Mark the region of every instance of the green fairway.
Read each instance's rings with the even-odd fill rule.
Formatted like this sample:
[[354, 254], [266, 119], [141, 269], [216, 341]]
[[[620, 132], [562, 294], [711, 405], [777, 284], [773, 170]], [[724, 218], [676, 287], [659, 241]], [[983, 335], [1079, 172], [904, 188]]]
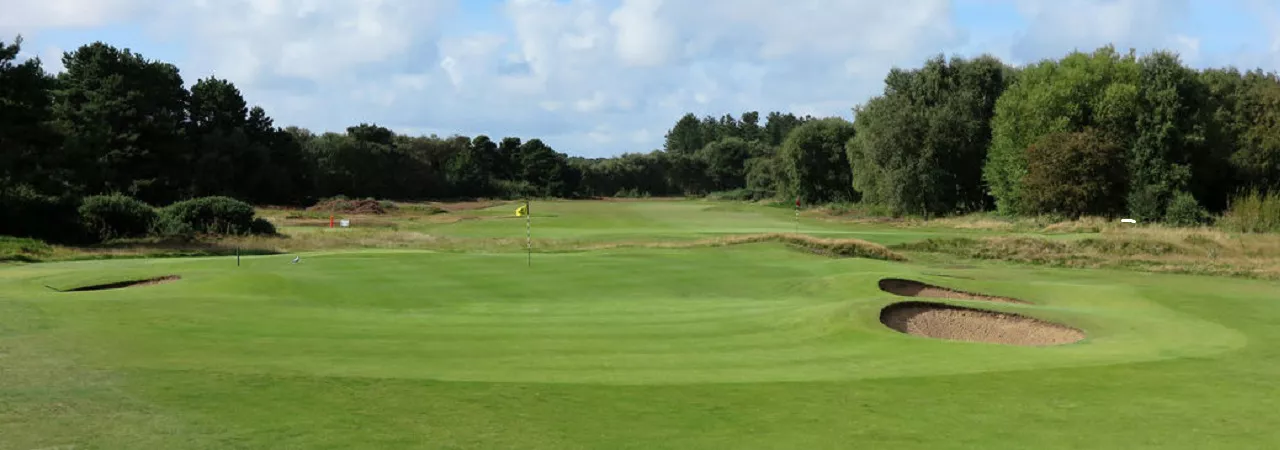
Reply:
[[[995, 235], [994, 231], [933, 227], [894, 228], [873, 224], [860, 224], [815, 218], [807, 215], [797, 222], [794, 210], [784, 207], [774, 207], [694, 200], [677, 201], [537, 201], [532, 203], [532, 232], [535, 239], [601, 242], [632, 240], [686, 240], [735, 234], [795, 232], [824, 237], [856, 238], [883, 244], [894, 244], [934, 237], [970, 237]], [[372, 218], [377, 220], [394, 222], [399, 230], [463, 238], [525, 238], [526, 219], [514, 215], [515, 209], [522, 203], [510, 202], [487, 208], [456, 213], [463, 220], [442, 222]], [[380, 231], [378, 227], [366, 226], [371, 217], [354, 218], [350, 229], [331, 229], [320, 227], [283, 227], [286, 232], [307, 234], [336, 232], [354, 234]]]
[[[529, 267], [523, 253], [354, 250], [282, 255], [204, 258], [86, 261], [0, 267], [0, 449], [69, 448], [920, 448], [1265, 448], [1280, 440], [1280, 400], [1273, 382], [1280, 366], [1280, 283], [1118, 271], [1031, 268], [999, 263], [951, 264], [828, 258], [772, 243], [684, 249], [636, 248], [534, 254]], [[554, 239], [692, 239], [709, 235], [791, 231], [791, 210], [690, 202], [556, 202], [534, 207], [536, 235]], [[935, 340], [898, 333], [879, 324], [879, 309], [905, 298], [879, 291], [877, 281], [889, 277], [913, 279], [964, 290], [1024, 299], [1029, 305], [950, 300], [946, 303], [1025, 314], [1082, 328], [1088, 337], [1080, 343], [1043, 348]], [[900, 230], [805, 219], [802, 232], [895, 244], [934, 236], [991, 233], [965, 230]], [[493, 218], [414, 226], [420, 231], [471, 238], [524, 237], [524, 219]], [[173, 274], [182, 278], [172, 283], [90, 292], [59, 292], [80, 286]], [[480, 214], [505, 215], [515, 208], [502, 205]], [[359, 232], [313, 228], [310, 233]]]

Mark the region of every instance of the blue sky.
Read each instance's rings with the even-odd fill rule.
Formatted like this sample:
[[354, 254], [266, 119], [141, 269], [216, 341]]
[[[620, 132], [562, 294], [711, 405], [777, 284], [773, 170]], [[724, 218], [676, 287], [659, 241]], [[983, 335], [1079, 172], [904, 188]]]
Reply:
[[281, 124], [336, 131], [361, 122], [377, 123], [405, 133], [540, 137], [560, 151], [589, 157], [659, 149], [664, 132], [686, 111], [700, 115], [779, 110], [851, 118], [851, 109], [882, 90], [883, 75], [892, 67], [913, 67], [936, 53], [971, 56], [988, 52], [1016, 65], [1059, 56], [1074, 49], [1088, 50], [1110, 43], [1122, 48], [1175, 50], [1190, 65], [1280, 69], [1280, 2], [1273, 0], [843, 0], [135, 0], [1, 0], [0, 40], [23, 34], [25, 54], [40, 57], [49, 71], [60, 71], [60, 53], [97, 40], [178, 65], [188, 83], [213, 74], [237, 83], [250, 103], [261, 105]]

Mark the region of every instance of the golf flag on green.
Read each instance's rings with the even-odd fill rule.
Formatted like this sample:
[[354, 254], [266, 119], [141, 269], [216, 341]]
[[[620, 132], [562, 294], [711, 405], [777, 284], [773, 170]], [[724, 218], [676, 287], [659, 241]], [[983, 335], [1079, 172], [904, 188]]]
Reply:
[[531, 216], [529, 213], [529, 201], [526, 199], [525, 205], [520, 208], [522, 209], [517, 211], [517, 215], [523, 212], [523, 214], [526, 219], [526, 236], [527, 258], [527, 266], [531, 266]]

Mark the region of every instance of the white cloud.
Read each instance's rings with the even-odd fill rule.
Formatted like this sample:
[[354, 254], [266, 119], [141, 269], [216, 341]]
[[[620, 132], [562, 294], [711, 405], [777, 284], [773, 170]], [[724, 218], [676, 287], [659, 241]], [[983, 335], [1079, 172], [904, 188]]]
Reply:
[[623, 0], [623, 5], [610, 15], [609, 21], [617, 30], [616, 51], [623, 62], [635, 66], [650, 67], [667, 62], [668, 54], [674, 46], [674, 34], [669, 25], [658, 17], [658, 11], [664, 0]]
[[70, 27], [89, 27], [101, 25], [120, 19], [132, 17], [147, 6], [145, 1], [135, 0], [4, 0], [0, 5], [0, 29], [7, 33], [11, 30], [33, 30]]
[[[508, 0], [494, 17], [477, 24], [462, 22], [454, 12], [473, 5], [463, 0], [1, 0], [0, 26], [42, 37], [66, 28], [117, 25], [145, 26], [161, 42], [179, 42], [185, 55], [175, 60], [189, 81], [213, 72], [238, 84], [252, 103], [263, 105], [281, 123], [335, 131], [359, 122], [376, 122], [404, 131], [538, 137], [565, 152], [599, 155], [659, 148], [664, 131], [685, 111], [703, 115], [778, 110], [821, 116], [850, 116], [852, 107], [881, 91], [884, 74], [893, 66], [913, 67], [937, 53], [992, 53], [1011, 62], [1026, 62], [1114, 42], [1119, 48], [1174, 48], [1189, 60], [1214, 58], [1203, 34], [1177, 25], [1189, 13], [1188, 0], [992, 0], [993, 6], [1014, 5], [1027, 22], [1024, 31], [986, 32], [977, 39], [955, 20], [953, 0]], [[1280, 64], [1280, 12], [1268, 0], [1246, 0], [1269, 28], [1272, 55], [1255, 57]], [[56, 70], [58, 48], [29, 38], [49, 69]], [[118, 43], [149, 56], [147, 42]], [[444, 24], [461, 31], [446, 35]]]
[[1026, 61], [1034, 61], [1044, 58], [1058, 57], [1072, 50], [1090, 51], [1112, 42], [1119, 47], [1132, 47], [1141, 52], [1178, 46], [1186, 36], [1178, 36], [1176, 30], [1180, 20], [1186, 18], [1190, 11], [1189, 0], [1058, 0], [1054, 1], [1016, 0], [1018, 9], [1028, 21], [1027, 29], [1013, 46], [1013, 56]]

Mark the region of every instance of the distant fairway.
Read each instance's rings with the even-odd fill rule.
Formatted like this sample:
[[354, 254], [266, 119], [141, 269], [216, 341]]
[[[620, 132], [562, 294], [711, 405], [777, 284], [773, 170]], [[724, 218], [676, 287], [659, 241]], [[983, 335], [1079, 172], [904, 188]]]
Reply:
[[[775, 243], [685, 249], [631, 248], [535, 254], [530, 268], [520, 247], [495, 251], [356, 250], [287, 255], [211, 258], [107, 260], [0, 267], [0, 449], [58, 448], [710, 448], [1264, 448], [1280, 440], [1280, 400], [1273, 380], [1280, 371], [1280, 283], [1115, 271], [1027, 268], [995, 263], [955, 265], [821, 257]], [[784, 208], [686, 202], [560, 202], [533, 206], [536, 237], [604, 241], [693, 240], [711, 235], [790, 231], [792, 213]], [[940, 302], [1023, 314], [1082, 328], [1088, 337], [1078, 344], [1040, 348], [932, 340], [891, 331], [877, 321], [881, 307], [906, 299], [878, 290], [881, 278], [901, 278], [1025, 300], [1028, 305], [952, 300]], [[805, 220], [801, 232], [893, 243], [935, 236], [991, 233], [961, 230], [898, 229]], [[524, 220], [497, 218], [441, 223], [407, 223], [403, 228], [460, 238], [523, 238]], [[179, 274], [176, 282], [96, 292], [57, 292], [70, 287]], [[358, 233], [362, 230], [285, 229], [297, 233]], [[500, 205], [476, 215], [507, 215], [515, 206]]]

